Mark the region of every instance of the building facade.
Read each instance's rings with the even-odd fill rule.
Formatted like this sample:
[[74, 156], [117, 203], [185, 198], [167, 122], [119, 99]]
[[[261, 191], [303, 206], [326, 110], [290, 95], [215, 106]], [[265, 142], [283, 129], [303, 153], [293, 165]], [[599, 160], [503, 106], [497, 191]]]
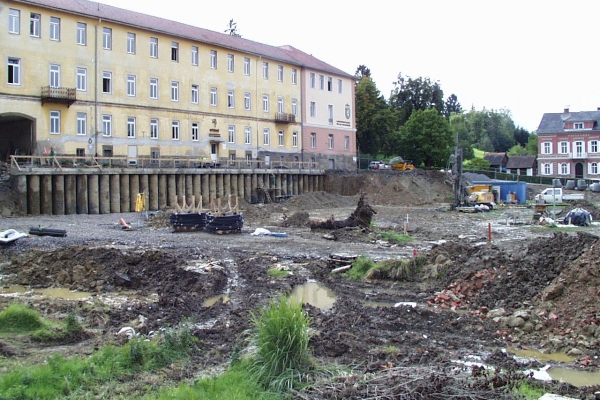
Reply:
[[[355, 168], [355, 126], [351, 110], [354, 103], [352, 76], [292, 47], [275, 47], [86, 0], [0, 0], [1, 73], [4, 78], [0, 83], [0, 151], [3, 159], [10, 154], [44, 155], [53, 149], [56, 154], [105, 158], [125, 156], [132, 165], [140, 157], [231, 161], [231, 165], [273, 167], [279, 163], [294, 162], [304, 166], [313, 158], [317, 168], [327, 168], [332, 158], [336, 168]], [[311, 147], [311, 157], [305, 158], [306, 131], [328, 126], [327, 108], [318, 112], [325, 118], [310, 123], [305, 119], [308, 96], [305, 79], [309, 70], [347, 89], [337, 98], [319, 100], [320, 107], [333, 107], [334, 126], [325, 135], [334, 134], [334, 147]]]
[[537, 130], [538, 140], [538, 174], [544, 176], [552, 176], [570, 178], [600, 179], [600, 127], [598, 123], [600, 119], [600, 110], [579, 112], [572, 112], [566, 107], [562, 113], [545, 113]]

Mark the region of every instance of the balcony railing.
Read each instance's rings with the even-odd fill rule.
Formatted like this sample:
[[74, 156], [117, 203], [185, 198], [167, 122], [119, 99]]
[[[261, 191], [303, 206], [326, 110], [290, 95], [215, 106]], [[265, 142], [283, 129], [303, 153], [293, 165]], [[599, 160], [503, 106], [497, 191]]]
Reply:
[[580, 159], [587, 158], [588, 156], [587, 152], [575, 152], [570, 154], [571, 158], [576, 159]]
[[54, 87], [46, 86], [41, 88], [41, 97], [42, 105], [49, 102], [56, 103], [64, 103], [68, 104], [68, 107], [76, 101], [76, 89], [74, 88]]
[[275, 114], [275, 120], [276, 122], [289, 123], [295, 123], [296, 121], [296, 117], [294, 114], [284, 113], [279, 113], [279, 112]]

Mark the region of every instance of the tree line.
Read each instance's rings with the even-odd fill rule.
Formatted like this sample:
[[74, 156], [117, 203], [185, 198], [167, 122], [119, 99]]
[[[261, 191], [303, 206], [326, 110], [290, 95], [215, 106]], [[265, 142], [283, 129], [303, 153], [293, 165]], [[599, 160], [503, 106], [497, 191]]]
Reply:
[[468, 112], [463, 109], [456, 95], [452, 94], [444, 100], [444, 94], [438, 81], [434, 81], [427, 77], [413, 78], [399, 74], [388, 100], [381, 94], [371, 77], [370, 69], [363, 64], [356, 69], [356, 107], [357, 141], [360, 155], [391, 157], [399, 156], [412, 161], [416, 166], [435, 167], [445, 167], [454, 150], [456, 134], [465, 160], [474, 159], [474, 148], [488, 152], [506, 152], [510, 155], [537, 154], [537, 136], [514, 124], [509, 110], [488, 110], [484, 108], [478, 111], [472, 107]]

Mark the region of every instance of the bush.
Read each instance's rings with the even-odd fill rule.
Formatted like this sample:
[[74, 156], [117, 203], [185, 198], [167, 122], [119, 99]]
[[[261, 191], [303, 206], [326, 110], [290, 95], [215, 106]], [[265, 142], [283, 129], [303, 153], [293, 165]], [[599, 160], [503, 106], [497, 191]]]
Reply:
[[250, 370], [255, 380], [264, 387], [280, 391], [290, 389], [296, 384], [306, 380], [307, 373], [313, 366], [308, 347], [309, 337], [308, 330], [310, 319], [303, 310], [300, 302], [282, 296], [278, 299], [272, 300], [269, 305], [258, 311], [252, 313], [252, 321], [254, 326], [253, 341], [257, 350], [251, 361]]
[[0, 313], [0, 332], [22, 333], [36, 331], [47, 326], [40, 316], [39, 313], [21, 304], [13, 303]]
[[363, 256], [359, 256], [352, 264], [352, 268], [346, 272], [345, 276], [352, 280], [359, 280], [363, 278], [368, 272], [371, 268], [375, 267], [375, 262], [368, 258]]

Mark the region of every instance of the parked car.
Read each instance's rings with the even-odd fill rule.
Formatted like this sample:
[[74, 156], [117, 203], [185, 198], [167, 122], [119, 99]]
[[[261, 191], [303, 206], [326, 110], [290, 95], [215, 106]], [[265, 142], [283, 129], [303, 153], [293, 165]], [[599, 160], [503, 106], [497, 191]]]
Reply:
[[371, 161], [368, 168], [376, 170], [377, 169], [389, 169], [391, 168], [390, 165], [383, 163], [385, 162], [379, 161]]

